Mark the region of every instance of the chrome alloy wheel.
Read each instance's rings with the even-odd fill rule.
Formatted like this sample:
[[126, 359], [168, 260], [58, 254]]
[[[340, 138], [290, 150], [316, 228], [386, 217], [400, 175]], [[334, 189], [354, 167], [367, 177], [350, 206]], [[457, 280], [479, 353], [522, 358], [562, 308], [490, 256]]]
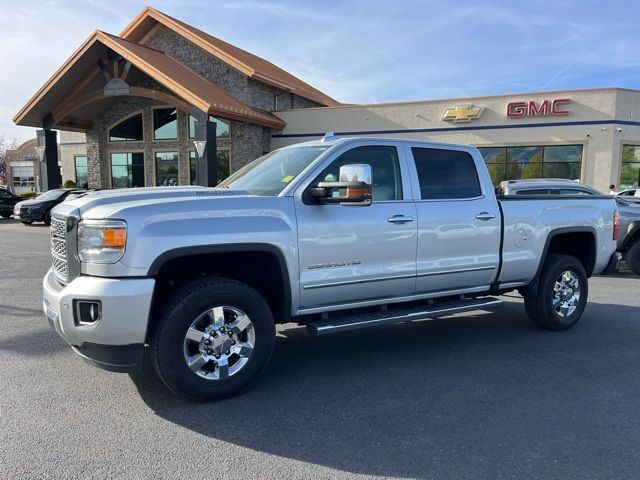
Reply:
[[255, 340], [255, 330], [249, 317], [242, 311], [234, 307], [226, 306], [218, 306], [204, 312], [198, 316], [188, 329], [184, 339], [184, 358], [189, 368], [197, 375], [208, 380], [223, 380], [239, 372], [248, 362], [253, 351]]
[[579, 279], [574, 272], [568, 270], [563, 272], [555, 282], [554, 286], [553, 307], [558, 315], [561, 317], [566, 317], [571, 315], [576, 310], [580, 297], [580, 284]]

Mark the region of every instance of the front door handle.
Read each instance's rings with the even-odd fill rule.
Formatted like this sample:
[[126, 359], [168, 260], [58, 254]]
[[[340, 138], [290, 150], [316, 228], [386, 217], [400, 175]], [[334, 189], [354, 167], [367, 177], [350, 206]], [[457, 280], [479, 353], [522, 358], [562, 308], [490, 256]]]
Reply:
[[488, 220], [494, 219], [496, 216], [496, 215], [488, 213], [489, 212], [482, 212], [478, 214], [477, 214], [475, 218], [479, 220], [487, 221]]
[[392, 223], [401, 224], [407, 223], [413, 221], [413, 217], [409, 216], [401, 215], [395, 215], [393, 216], [388, 218], [388, 222]]

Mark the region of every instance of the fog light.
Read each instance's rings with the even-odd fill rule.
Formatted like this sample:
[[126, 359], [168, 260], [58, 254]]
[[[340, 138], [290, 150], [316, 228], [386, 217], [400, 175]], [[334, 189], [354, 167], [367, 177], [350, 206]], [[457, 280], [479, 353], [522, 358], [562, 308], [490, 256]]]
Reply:
[[76, 324], [81, 325], [93, 325], [101, 319], [101, 301], [83, 300], [75, 300], [74, 316]]

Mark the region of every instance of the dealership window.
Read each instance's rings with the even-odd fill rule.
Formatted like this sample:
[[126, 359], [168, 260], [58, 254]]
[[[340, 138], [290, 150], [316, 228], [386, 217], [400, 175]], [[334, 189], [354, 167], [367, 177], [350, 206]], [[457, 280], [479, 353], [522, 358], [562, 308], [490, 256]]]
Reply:
[[19, 193], [27, 191], [35, 191], [35, 187], [34, 166], [18, 166], [12, 165], [11, 168], [12, 176], [13, 190], [15, 193]]
[[111, 154], [111, 166], [112, 188], [144, 187], [144, 154], [141, 152], [120, 152]]
[[190, 185], [198, 185], [197, 172], [197, 157], [195, 151], [189, 151], [189, 175]]
[[[210, 115], [208, 120], [216, 123], [216, 138], [228, 138], [230, 135], [230, 124], [226, 121]], [[195, 124], [197, 120], [194, 116], [189, 116], [189, 138], [195, 138]]]
[[128, 141], [143, 141], [143, 125], [142, 114], [139, 113], [124, 120], [109, 130], [109, 139], [111, 142]]
[[178, 152], [156, 152], [155, 157], [155, 180], [157, 186], [176, 186], [179, 184], [178, 177], [178, 167], [179, 161]]
[[74, 159], [75, 167], [75, 171], [76, 185], [81, 188], [87, 188], [88, 184], [88, 160], [87, 156], [75, 156]]
[[[217, 150], [216, 154], [217, 160], [217, 183], [219, 183], [230, 175], [230, 154], [229, 150], [226, 150]], [[190, 185], [198, 185], [197, 172], [197, 157], [195, 151], [189, 151], [190, 181]]]
[[482, 194], [475, 164], [471, 154], [462, 151], [413, 147], [412, 151], [418, 175], [421, 194], [421, 198], [430, 200], [435, 199], [461, 199], [478, 197]]
[[622, 152], [622, 158], [619, 190], [640, 185], [640, 146], [632, 145], [623, 145]]
[[154, 139], [159, 140], [164, 140], [177, 139], [177, 110], [174, 108], [158, 108], [153, 110]]
[[484, 159], [493, 183], [497, 185], [503, 180], [538, 178], [562, 178], [580, 181], [582, 160], [582, 145], [555, 145], [553, 146], [528, 146], [506, 147], [481, 147], [479, 150]]

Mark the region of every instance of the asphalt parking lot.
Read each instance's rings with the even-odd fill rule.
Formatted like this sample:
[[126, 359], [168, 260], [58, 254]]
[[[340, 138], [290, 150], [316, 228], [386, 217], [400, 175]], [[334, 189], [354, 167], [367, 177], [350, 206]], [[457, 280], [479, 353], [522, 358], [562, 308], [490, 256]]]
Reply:
[[527, 319], [519, 297], [509, 297], [495, 314], [475, 313], [435, 320], [316, 338], [293, 324], [280, 329], [274, 357], [265, 375], [241, 396], [212, 404], [191, 404], [168, 393], [149, 370], [134, 376], [105, 372], [85, 364], [50, 330], [42, 314], [40, 282], [49, 265], [48, 228], [0, 220], [0, 478], [70, 477], [243, 478], [339, 478], [374, 477], [443, 478], [637, 478], [640, 470], [640, 278], [628, 272], [590, 280], [590, 302], [580, 323], [571, 332], [553, 333], [537, 330]]

